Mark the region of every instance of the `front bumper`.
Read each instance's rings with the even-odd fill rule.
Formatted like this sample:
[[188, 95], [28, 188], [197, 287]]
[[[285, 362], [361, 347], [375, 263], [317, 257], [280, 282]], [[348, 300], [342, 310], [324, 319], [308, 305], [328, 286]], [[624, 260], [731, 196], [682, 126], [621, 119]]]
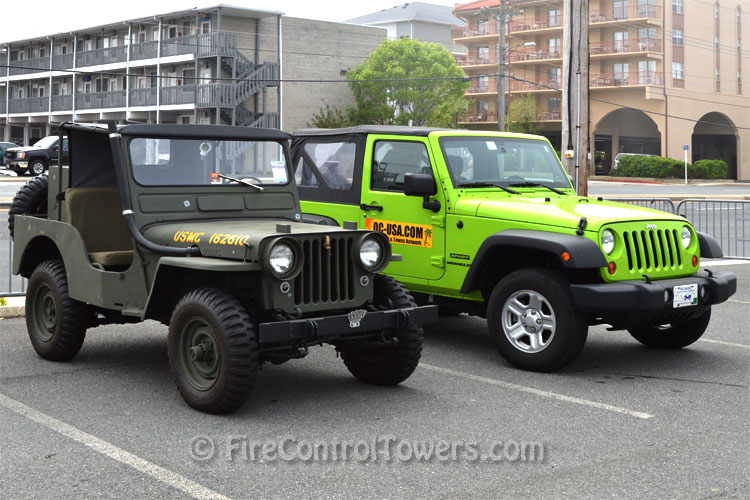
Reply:
[[[646, 281], [635, 280], [612, 283], [582, 284], [574, 284], [570, 286], [576, 307], [583, 312], [602, 317], [607, 322], [631, 325], [641, 323], [668, 323], [670, 318], [689, 317], [703, 312], [709, 306], [723, 302], [736, 292], [736, 275], [730, 272], [707, 272], [682, 278]], [[698, 284], [698, 305], [677, 308], [673, 307], [673, 291], [675, 286]]]
[[275, 344], [290, 344], [323, 342], [335, 340], [345, 340], [350, 337], [361, 336], [371, 331], [396, 328], [415, 328], [427, 323], [435, 322], [438, 318], [438, 306], [419, 306], [414, 307], [381, 311], [368, 311], [363, 317], [359, 318], [352, 314], [321, 317], [266, 323], [260, 323], [258, 330], [258, 341], [260, 346]]
[[5, 167], [10, 170], [26, 170], [28, 167], [28, 161], [7, 160], [6, 158], [5, 163]]

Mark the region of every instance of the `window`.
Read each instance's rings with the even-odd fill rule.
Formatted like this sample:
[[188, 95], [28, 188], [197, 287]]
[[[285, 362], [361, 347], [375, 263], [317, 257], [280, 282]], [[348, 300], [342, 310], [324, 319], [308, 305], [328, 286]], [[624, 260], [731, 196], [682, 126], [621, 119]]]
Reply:
[[740, 84], [741, 84], [741, 72], [739, 69], [737, 72], [737, 83]]
[[679, 14], [683, 14], [683, 0], [672, 0], [672, 12], [675, 13]]
[[560, 56], [561, 41], [558, 37], [554, 39], [548, 39], [548, 49], [550, 58], [555, 58]]
[[489, 20], [487, 19], [479, 19], [477, 22], [477, 31], [479, 35], [485, 35], [489, 34]]
[[645, 60], [643, 61], [638, 61], [638, 83], [642, 85], [654, 85], [659, 83], [656, 80], [656, 61], [652, 60]]
[[720, 7], [719, 2], [716, 2], [714, 7], [715, 19], [717, 19], [717, 21], [720, 17]]
[[656, 28], [638, 28], [638, 51], [651, 51], [655, 49], [656, 41]]
[[629, 33], [626, 31], [622, 32], [614, 32], [614, 52], [629, 52], [629, 43], [628, 45]]
[[332, 189], [339, 190], [347, 190], [352, 187], [353, 181], [356, 150], [356, 144], [352, 142], [344, 142], [318, 143], [310, 142], [304, 145], [302, 157], [303, 163], [299, 164], [295, 175], [298, 185], [309, 187], [317, 187], [321, 185], [318, 177], [322, 178], [325, 185]]
[[489, 75], [479, 75], [478, 80], [478, 91], [481, 92], [488, 92], [489, 90]]
[[613, 65], [613, 72], [615, 83], [615, 85], [628, 85], [629, 67], [628, 63], [618, 63]]
[[680, 29], [673, 29], [672, 38], [672, 44], [675, 46], [683, 46], [683, 31]]
[[715, 35], [715, 48], [718, 49], [719, 49], [720, 45], [720, 42], [718, 34], [716, 37]]
[[741, 8], [739, 5], [736, 10], [736, 15], [737, 23], [740, 23], [741, 21]]
[[548, 80], [551, 85], [559, 85], [561, 81], [561, 68], [557, 67], [548, 69]]
[[44, 47], [41, 47], [39, 50], [39, 57], [41, 58], [45, 57], [46, 51]]
[[432, 173], [432, 170], [426, 147], [422, 142], [394, 141], [378, 141], [375, 145], [373, 157], [373, 168], [371, 186], [373, 190], [396, 191], [402, 191], [404, 184], [404, 174], [409, 173]]
[[478, 57], [477, 64], [488, 64], [489, 62], [489, 47], [487, 46], [480, 46], [482, 47], [478, 47]]
[[720, 70], [717, 66], [717, 68], [715, 68], [715, 79], [717, 82], [720, 81]]
[[628, 19], [628, 0], [615, 0], [613, 3], [613, 11], [614, 19]]
[[637, 12], [639, 18], [643, 18], [647, 17], [652, 18], [656, 16], [656, 0], [638, 0], [637, 4], [638, 14]]
[[561, 13], [560, 9], [549, 9], [548, 12], [548, 17], [549, 27], [556, 27], [560, 26], [561, 20], [560, 13]]
[[673, 62], [672, 65], [672, 77], [675, 79], [684, 79], [684, 64], [681, 62]]
[[205, 22], [201, 22], [201, 33], [202, 33], [206, 34], [211, 32], [211, 25], [210, 21], [203, 21]]

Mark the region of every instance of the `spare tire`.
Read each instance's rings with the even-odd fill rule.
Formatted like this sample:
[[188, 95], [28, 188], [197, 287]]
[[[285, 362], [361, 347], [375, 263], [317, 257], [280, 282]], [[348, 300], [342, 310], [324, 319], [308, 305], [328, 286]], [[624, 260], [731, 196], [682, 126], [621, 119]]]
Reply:
[[30, 214], [46, 218], [47, 214], [48, 198], [48, 176], [45, 174], [33, 178], [24, 184], [18, 191], [14, 197], [8, 215], [8, 228], [11, 239], [13, 239], [14, 233], [14, 219], [16, 215], [21, 215]]

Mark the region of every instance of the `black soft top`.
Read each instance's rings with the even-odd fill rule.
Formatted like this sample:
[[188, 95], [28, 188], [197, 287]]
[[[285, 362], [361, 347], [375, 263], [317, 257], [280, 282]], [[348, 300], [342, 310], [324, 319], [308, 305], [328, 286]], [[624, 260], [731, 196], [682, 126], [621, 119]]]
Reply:
[[452, 129], [429, 127], [390, 126], [381, 125], [358, 125], [358, 126], [334, 129], [312, 128], [307, 128], [297, 129], [292, 132], [295, 137], [306, 136], [330, 136], [360, 134], [381, 134], [398, 135], [427, 136], [430, 132], [452, 130]]
[[[118, 132], [124, 135], [134, 135], [156, 137], [210, 138], [218, 138], [249, 140], [292, 140], [292, 135], [276, 129], [270, 129], [251, 127], [238, 127], [219, 125], [163, 124], [132, 124], [130, 125], [117, 125]], [[87, 131], [109, 133], [107, 126], [102, 124], [80, 124], [66, 123], [61, 126], [67, 130]]]

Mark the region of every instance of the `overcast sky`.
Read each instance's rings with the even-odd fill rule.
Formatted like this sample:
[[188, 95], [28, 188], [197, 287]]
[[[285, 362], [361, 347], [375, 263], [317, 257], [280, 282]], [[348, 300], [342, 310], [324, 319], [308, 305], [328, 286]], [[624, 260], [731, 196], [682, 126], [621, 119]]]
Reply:
[[[2, 11], [2, 27], [0, 27], [0, 42], [31, 38], [80, 29], [122, 20], [148, 16], [176, 10], [185, 10], [195, 7], [205, 7], [222, 3], [234, 6], [280, 11], [289, 16], [334, 21], [342, 21], [399, 5], [406, 2], [390, 0], [370, 0], [363, 2], [352, 0], [264, 0], [227, 0], [227, 2], [204, 0], [37, 0], [28, 3], [16, 0], [5, 0]], [[455, 5], [453, 0], [433, 0], [427, 3], [450, 6]]]

